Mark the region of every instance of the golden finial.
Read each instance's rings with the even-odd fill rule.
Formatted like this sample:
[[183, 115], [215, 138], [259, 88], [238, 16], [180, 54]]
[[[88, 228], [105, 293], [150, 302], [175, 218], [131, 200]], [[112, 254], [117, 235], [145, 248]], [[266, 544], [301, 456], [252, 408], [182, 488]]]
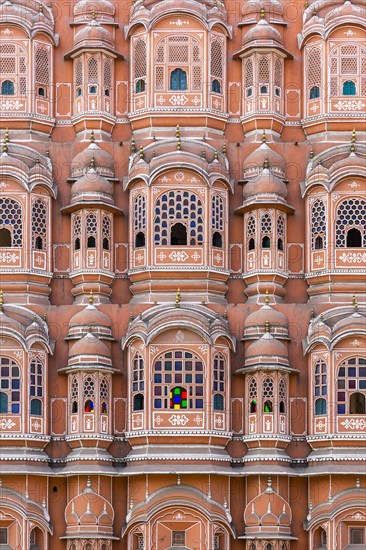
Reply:
[[141, 321], [142, 317], [142, 312], [140, 309], [139, 314], [139, 318]]
[[96, 21], [96, 16], [97, 18], [96, 13], [94, 10], [92, 13], [92, 20], [95, 21]]
[[205, 297], [202, 297], [201, 303], [202, 305], [206, 305]]
[[158, 298], [154, 297], [154, 302], [153, 300], [154, 305], [157, 305], [158, 303], [157, 299]]
[[215, 148], [214, 155], [214, 160], [218, 160], [218, 152]]
[[95, 142], [95, 139], [94, 130], [91, 130], [90, 138], [90, 142], [93, 143]]
[[356, 133], [355, 127], [352, 132], [351, 141], [350, 153], [351, 152], [355, 152]]
[[131, 152], [134, 153], [136, 152], [136, 146], [134, 138], [132, 138], [131, 141]]
[[90, 161], [90, 167], [91, 169], [95, 169], [96, 165], [95, 159], [94, 155], [93, 155]]
[[89, 304], [92, 305], [93, 305], [94, 301], [93, 291], [90, 291], [89, 298]]
[[40, 4], [39, 7], [39, 12], [42, 13], [43, 13], [44, 9], [43, 4]]
[[310, 159], [313, 159], [314, 157], [314, 152], [312, 148], [311, 149], [309, 155]]
[[3, 311], [4, 302], [4, 298], [3, 291], [1, 288], [0, 293], [0, 311]]
[[353, 306], [354, 308], [354, 312], [357, 313], [358, 311], [358, 304], [357, 300], [355, 296], [353, 296], [352, 301]]
[[309, 6], [309, 3], [306, 1], [304, 5], [304, 6], [306, 10]]
[[270, 329], [270, 325], [268, 320], [266, 320], [265, 325], [265, 332], [268, 333], [269, 333]]
[[226, 309], [225, 310], [223, 316], [226, 321], [228, 318], [228, 313]]
[[176, 148], [179, 152], [181, 149], [181, 141], [179, 137]]
[[314, 9], [312, 14], [314, 17], [317, 16], [317, 12], [316, 9]]
[[46, 151], [46, 154], [47, 158], [50, 158], [50, 152], [48, 148]]
[[34, 311], [33, 318], [34, 322], [37, 322], [37, 315]]
[[324, 316], [322, 312], [320, 315], [320, 321], [323, 322], [324, 320]]
[[44, 312], [43, 317], [44, 322], [47, 322], [47, 312]]
[[227, 152], [227, 147], [225, 141], [223, 144], [222, 150], [223, 154], [226, 154]]
[[178, 123], [176, 126], [176, 138], [180, 138], [180, 127]]
[[134, 317], [133, 318], [133, 314], [134, 313], [130, 312], [130, 316], [128, 317], [130, 317], [130, 321], [133, 321]]
[[268, 169], [269, 167], [269, 163], [268, 158], [265, 158], [264, 162], [263, 163], [263, 169]]
[[260, 11], [260, 17], [263, 19], [265, 16], [265, 11], [263, 7], [262, 7]]
[[7, 127], [5, 131], [4, 142], [7, 143], [10, 141], [9, 134], [9, 130]]
[[313, 308], [311, 311], [311, 315], [310, 319], [313, 320], [315, 317], [315, 312]]
[[266, 289], [265, 294], [265, 304], [268, 305], [269, 305], [269, 293], [268, 289]]
[[262, 143], [266, 143], [266, 134], [264, 129], [263, 132], [262, 137], [261, 139]]
[[179, 307], [180, 305], [181, 295], [180, 288], [178, 288], [177, 291], [175, 301], [175, 307]]
[[4, 142], [2, 148], [3, 153], [7, 153], [8, 150], [7, 143]]
[[37, 156], [35, 160], [36, 165], [37, 164], [40, 164], [40, 160], [38, 156]]
[[205, 149], [204, 151], [203, 149], [201, 156], [201, 158], [205, 159], [206, 157]]
[[143, 147], [142, 145], [140, 146], [139, 155], [140, 159], [143, 159], [144, 155]]

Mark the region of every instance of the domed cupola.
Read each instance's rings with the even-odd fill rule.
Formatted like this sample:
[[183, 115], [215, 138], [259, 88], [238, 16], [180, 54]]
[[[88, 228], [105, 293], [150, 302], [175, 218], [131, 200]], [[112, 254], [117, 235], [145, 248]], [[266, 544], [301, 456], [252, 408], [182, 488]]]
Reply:
[[250, 178], [259, 175], [263, 168], [264, 163], [268, 164], [270, 170], [276, 177], [285, 178], [285, 161], [281, 154], [268, 145], [265, 130], [263, 132], [260, 146], [255, 148], [246, 158], [243, 165], [243, 170], [244, 178]]
[[[110, 349], [98, 338], [90, 332], [86, 332], [88, 333], [75, 343], [71, 345], [69, 352], [69, 358], [67, 370], [74, 369], [79, 369], [80, 367], [106, 370], [110, 370], [112, 368], [111, 355]], [[58, 372], [61, 372], [66, 369], [62, 369]]]
[[97, 173], [94, 162], [92, 161], [89, 171], [72, 185], [71, 196], [71, 205], [76, 205], [80, 206], [84, 203], [89, 205], [98, 203], [104, 206], [113, 205], [113, 183], [111, 183], [104, 177]]
[[71, 164], [71, 179], [81, 177], [87, 173], [93, 163], [95, 171], [102, 176], [110, 180], [114, 180], [115, 169], [115, 165], [113, 157], [109, 152], [102, 148], [95, 142], [94, 131], [91, 132], [91, 133], [89, 146], [74, 157]]
[[107, 0], [93, 0], [92, 2], [89, 0], [81, 0], [74, 6], [74, 23], [79, 23], [83, 24], [91, 20], [95, 17], [102, 22], [114, 22], [115, 8], [113, 4]]
[[104, 340], [113, 340], [112, 336], [111, 321], [108, 315], [98, 309], [93, 302], [94, 300], [93, 295], [91, 292], [88, 305], [72, 317], [69, 322], [69, 328], [67, 340], [73, 340], [81, 338], [89, 332], [98, 338]]
[[269, 202], [278, 202], [278, 200], [284, 203], [287, 196], [287, 189], [285, 181], [272, 174], [269, 169], [269, 163], [265, 161], [263, 165], [263, 170], [256, 179], [252, 179], [245, 185], [243, 193], [244, 198], [244, 202], [249, 199], [268, 203]]
[[282, 22], [283, 12], [283, 7], [279, 0], [247, 0], [244, 4], [242, 9], [243, 23], [249, 24], [258, 20], [263, 12], [270, 14], [270, 19], [278, 22]]
[[114, 48], [114, 38], [111, 32], [107, 29], [101, 26], [96, 20], [91, 20], [87, 25], [82, 27], [75, 33], [74, 42], [74, 48], [89, 47], [95, 47], [97, 46], [108, 49]]
[[268, 47], [270, 46], [279, 48], [283, 48], [281, 33], [273, 26], [266, 21], [268, 20], [261, 18], [255, 26], [244, 34], [243, 47], [249, 44], [254, 45], [257, 47]]
[[245, 319], [244, 326], [244, 340], [249, 340], [258, 338], [264, 335], [267, 322], [269, 325], [271, 330], [271, 334], [276, 338], [280, 340], [288, 340], [288, 320], [285, 314], [272, 308], [269, 304], [268, 292], [265, 299], [265, 304], [259, 309], [253, 312]]
[[268, 322], [266, 322], [265, 332], [262, 337], [258, 339], [249, 345], [246, 351], [244, 364], [245, 368], [266, 368], [275, 369], [282, 368], [289, 369], [288, 350], [286, 345], [276, 338], [270, 333], [270, 327]]
[[[245, 532], [247, 538], [260, 539], [266, 549], [266, 542], [271, 541], [274, 539], [280, 543], [288, 539], [292, 538], [290, 529], [292, 520], [292, 514], [291, 509], [287, 501], [273, 489], [271, 478], [268, 478], [268, 484], [266, 489], [260, 494], [249, 502], [244, 512]], [[284, 548], [282, 545], [275, 548]]]

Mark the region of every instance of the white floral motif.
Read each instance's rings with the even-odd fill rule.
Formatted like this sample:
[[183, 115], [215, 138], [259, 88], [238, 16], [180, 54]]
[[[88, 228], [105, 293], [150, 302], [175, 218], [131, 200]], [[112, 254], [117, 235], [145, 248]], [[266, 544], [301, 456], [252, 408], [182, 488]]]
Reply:
[[155, 419], [155, 422], [159, 427], [160, 425], [163, 421], [162, 417], [159, 414]]
[[169, 100], [170, 103], [174, 106], [179, 106], [183, 105], [183, 106], [187, 103], [188, 99], [185, 95], [181, 94], [182, 95], [173, 95]]
[[189, 257], [186, 252], [182, 251], [177, 251], [179, 252], [173, 251], [169, 256], [169, 258], [173, 261], [177, 261], [179, 262], [184, 261]]
[[183, 181], [184, 177], [184, 173], [182, 172], [177, 172], [174, 177], [176, 181], [180, 182]]
[[206, 345], [202, 345], [197, 348], [202, 352], [200, 353], [206, 354], [208, 350], [208, 346]]
[[365, 516], [363, 515], [359, 512], [358, 512], [352, 516], [352, 519], [359, 520], [363, 520], [361, 521], [365, 520]]
[[347, 419], [340, 423], [346, 428], [344, 429], [358, 430], [362, 430], [366, 428], [366, 422], [364, 419], [360, 418], [353, 418], [351, 419]]
[[179, 342], [183, 342], [185, 338], [185, 336], [183, 332], [179, 330], [179, 332], [178, 330], [175, 337], [175, 341], [181, 343]]
[[163, 252], [159, 252], [161, 253], [156, 257], [161, 261], [163, 261], [166, 257], [166, 256]]
[[18, 254], [7, 252], [5, 253], [0, 253], [0, 262], [9, 263], [16, 263], [19, 258]]
[[361, 186], [360, 185], [360, 184], [355, 181], [352, 182], [347, 185], [350, 187], [350, 188], [355, 190], [356, 189]]
[[8, 35], [14, 34], [13, 33], [13, 31], [8, 28], [5, 28], [2, 32], [1, 30], [1, 34]]
[[185, 426], [189, 420], [185, 415], [175, 414], [169, 418], [169, 422], [174, 426]]
[[153, 354], [157, 353], [159, 350], [160, 349], [156, 346], [151, 346], [150, 349], [150, 353]]
[[5, 183], [7, 182], [2, 181], [0, 184], [0, 189], [5, 189], [10, 186], [8, 185], [10, 184]]
[[351, 253], [344, 253], [339, 257], [340, 261], [344, 262], [345, 263], [364, 263], [366, 260], [366, 253], [355, 253], [349, 252]]
[[339, 100], [335, 105], [335, 107], [339, 110], [355, 111], [359, 111], [363, 109], [366, 105], [366, 104], [361, 101], [362, 100], [356, 101], [347, 100], [349, 101], [343, 101]]
[[15, 424], [11, 419], [5, 420], [7, 419], [2, 419], [0, 422], [0, 429], [4, 430], [8, 430], [14, 427], [15, 425]]
[[201, 416], [197, 415], [194, 419], [194, 421], [197, 425], [201, 425], [203, 421], [203, 420]]
[[186, 516], [182, 514], [179, 511], [174, 517], [173, 515], [174, 519], [178, 520], [185, 519], [186, 517]]
[[350, 28], [349, 30], [344, 32], [344, 35], [347, 36], [354, 36], [358, 33], [353, 32]]
[[185, 24], [188, 25], [189, 25], [189, 21], [183, 21], [179, 18], [175, 21], [170, 21], [169, 24], [172, 25], [178, 25], [176, 26], [180, 27]]
[[351, 342], [351, 343], [353, 347], [360, 347], [361, 343], [359, 340], [356, 339]]

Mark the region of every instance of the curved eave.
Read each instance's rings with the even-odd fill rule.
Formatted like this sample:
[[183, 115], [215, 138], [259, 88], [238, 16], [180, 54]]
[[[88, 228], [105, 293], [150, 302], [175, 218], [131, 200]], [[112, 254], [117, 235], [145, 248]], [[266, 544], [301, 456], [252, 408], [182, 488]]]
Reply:
[[34, 15], [30, 15], [29, 19], [32, 19], [32, 22], [28, 22], [23, 11], [22, 15], [18, 16], [14, 14], [9, 13], [3, 14], [3, 10], [0, 9], [1, 24], [9, 26], [13, 25], [23, 30], [27, 34], [29, 39], [31, 40], [38, 34], [42, 33], [46, 35], [54, 46], [58, 46], [59, 41], [59, 37], [58, 33], [54, 33], [54, 23], [55, 22], [51, 21], [52, 28], [44, 22], [44, 23], [39, 22], [33, 23], [33, 19]]
[[123, 216], [124, 214], [122, 210], [112, 204], [101, 201], [96, 201], [93, 200], [89, 201], [79, 201], [73, 204], [68, 205], [60, 210], [62, 214], [70, 214], [75, 211], [80, 209], [92, 207], [93, 208], [99, 208], [114, 213], [114, 214]]
[[285, 201], [278, 199], [271, 200], [265, 199], [261, 199], [261, 196], [255, 195], [249, 200], [242, 202], [244, 203], [233, 212], [236, 214], [244, 214], [247, 212], [263, 208], [275, 208], [290, 215], [294, 214], [295, 210], [296, 209], [289, 205]]
[[256, 51], [267, 51], [269, 50], [274, 51], [280, 54], [285, 58], [292, 60], [294, 56], [288, 51], [280, 44], [274, 41], [253, 41], [244, 46], [238, 51], [233, 54], [233, 59], [235, 60], [240, 59], [244, 57], [250, 53]]
[[84, 52], [92, 52], [96, 50], [109, 54], [115, 59], [124, 60], [124, 56], [112, 47], [107, 46], [102, 44], [88, 45], [81, 45], [75, 47], [64, 55], [64, 61], [70, 60]]
[[269, 371], [273, 372], [275, 371], [286, 372], [295, 374], [299, 374], [300, 372], [299, 370], [284, 364], [268, 365], [261, 363], [256, 364], [258, 365], [248, 366], [244, 366], [236, 370], [234, 374], [242, 374]]

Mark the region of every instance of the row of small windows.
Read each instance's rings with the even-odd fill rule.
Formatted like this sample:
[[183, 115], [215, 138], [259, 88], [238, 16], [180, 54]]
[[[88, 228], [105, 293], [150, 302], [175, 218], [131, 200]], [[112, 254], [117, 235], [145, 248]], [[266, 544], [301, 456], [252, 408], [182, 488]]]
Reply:
[[[1, 84], [1, 95], [8, 96], [15, 95], [15, 84], [13, 81], [9, 80], [3, 80]], [[47, 94], [47, 90], [43, 87], [36, 87], [36, 92], [38, 96], [45, 97]]]
[[[22, 401], [21, 394], [21, 381], [20, 368], [14, 360], [6, 357], [0, 357], [0, 414], [20, 414]], [[42, 415], [43, 403], [42, 404], [44, 382], [43, 363], [38, 357], [31, 360], [29, 367], [29, 386], [30, 408], [30, 414], [35, 415]]]
[[[187, 72], [180, 68], [177, 68], [170, 73], [169, 90], [174, 91], [186, 91], [188, 88]], [[135, 84], [135, 94], [146, 92], [146, 81], [143, 79], [138, 79]], [[218, 79], [213, 79], [211, 83], [211, 91], [215, 93], [221, 94], [221, 84]]]
[[[357, 95], [356, 83], [353, 81], [345, 81], [342, 86], [342, 95], [346, 96], [350, 96]], [[309, 99], [315, 99], [320, 98], [320, 87], [318, 86], [314, 86], [310, 88], [309, 97]]]
[[[82, 406], [81, 411], [88, 414], [93, 414], [99, 409], [100, 414], [107, 415], [109, 409], [108, 405], [109, 399], [109, 381], [103, 376], [99, 381], [99, 387], [96, 379], [90, 375], [86, 375], [81, 382], [75, 375], [71, 381], [71, 414], [77, 414], [80, 410], [80, 403]], [[100, 405], [95, 405], [97, 401]]]

